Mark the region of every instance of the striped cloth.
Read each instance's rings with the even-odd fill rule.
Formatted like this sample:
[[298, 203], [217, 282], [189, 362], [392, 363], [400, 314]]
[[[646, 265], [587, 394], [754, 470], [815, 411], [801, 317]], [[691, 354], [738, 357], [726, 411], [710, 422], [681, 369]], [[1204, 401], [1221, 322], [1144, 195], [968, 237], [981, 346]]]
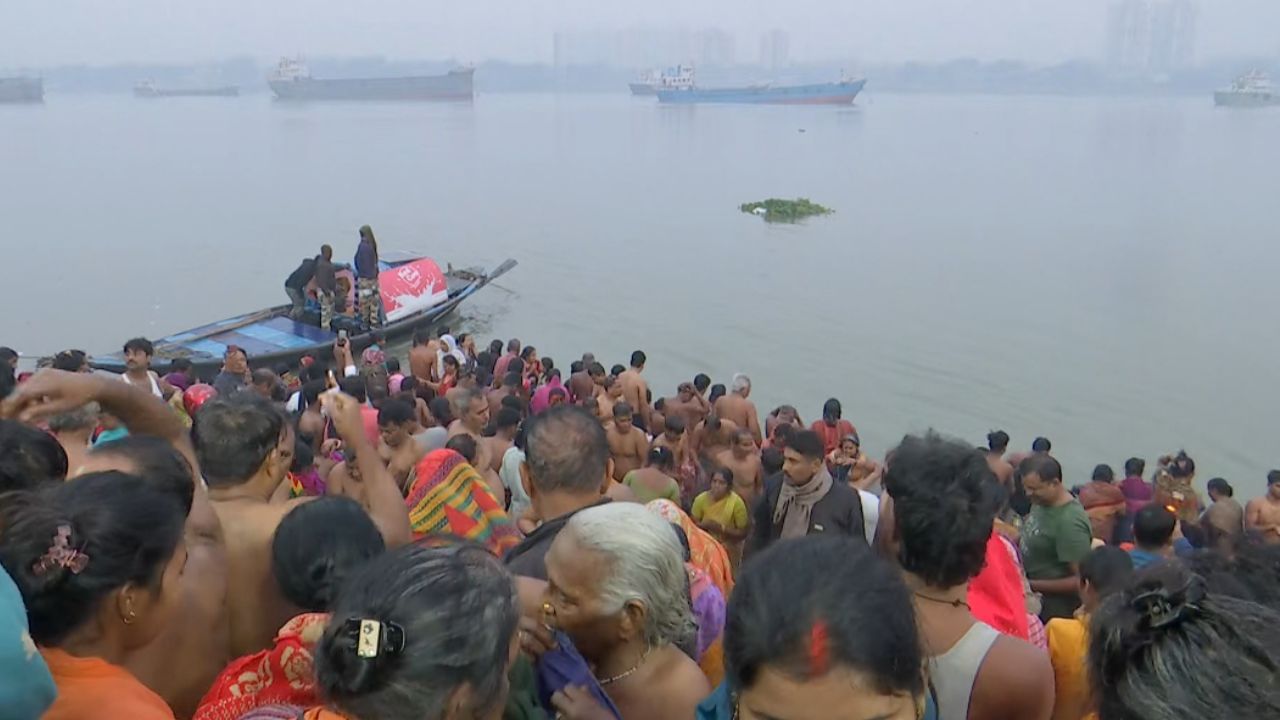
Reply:
[[440, 449], [427, 454], [414, 469], [406, 499], [415, 541], [434, 535], [449, 535], [482, 543], [497, 556], [501, 557], [521, 541], [518, 531], [479, 473], [457, 452], [447, 449]]

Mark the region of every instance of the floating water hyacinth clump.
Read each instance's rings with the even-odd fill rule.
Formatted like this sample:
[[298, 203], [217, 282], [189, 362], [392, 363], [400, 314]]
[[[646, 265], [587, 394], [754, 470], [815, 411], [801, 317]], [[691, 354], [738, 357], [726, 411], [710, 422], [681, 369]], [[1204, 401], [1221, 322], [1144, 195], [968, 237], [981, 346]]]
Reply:
[[740, 206], [742, 212], [761, 216], [767, 222], [795, 223], [810, 217], [831, 214], [833, 210], [804, 198], [792, 200], [773, 198], [762, 201], [744, 204]]

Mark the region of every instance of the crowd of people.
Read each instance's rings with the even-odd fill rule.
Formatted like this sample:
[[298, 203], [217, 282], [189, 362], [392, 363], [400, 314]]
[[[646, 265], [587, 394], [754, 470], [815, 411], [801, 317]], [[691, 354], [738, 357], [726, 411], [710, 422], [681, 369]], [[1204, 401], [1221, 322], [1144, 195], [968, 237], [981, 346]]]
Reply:
[[837, 398], [809, 425], [796, 407], [756, 408], [750, 377], [739, 373], [722, 385], [699, 373], [666, 395], [648, 386], [644, 351], [609, 369], [588, 352], [565, 367], [515, 338], [478, 347], [474, 335], [417, 333], [405, 358], [391, 357], [381, 336], [359, 349], [343, 336], [323, 357], [307, 354], [291, 365], [255, 369], [241, 348], [228, 347], [221, 369], [205, 378], [180, 358], [159, 369], [149, 340], [128, 340], [124, 375], [93, 372], [83, 351], [63, 351], [34, 373], [17, 373], [17, 354], [0, 347], [0, 662], [0, 718], [408, 720], [523, 719], [610, 720], [1164, 720], [1183, 717], [1280, 717], [1280, 471], [1270, 473], [1266, 495], [1241, 506], [1223, 477], [1198, 485], [1195, 461], [1184, 451], [1158, 458], [1149, 478], [1143, 458], [1126, 460], [1121, 478], [1106, 464], [1076, 485], [1043, 437], [1012, 453], [1008, 434], [993, 430], [984, 446], [933, 432], [907, 436], [881, 458], [870, 457]]

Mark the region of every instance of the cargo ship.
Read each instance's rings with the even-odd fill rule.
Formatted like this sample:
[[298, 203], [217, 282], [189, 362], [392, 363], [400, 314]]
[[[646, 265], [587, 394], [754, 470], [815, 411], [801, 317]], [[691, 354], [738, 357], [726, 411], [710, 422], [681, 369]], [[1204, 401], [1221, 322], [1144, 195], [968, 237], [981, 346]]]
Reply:
[[324, 79], [312, 77], [308, 69], [299, 59], [283, 58], [267, 82], [278, 99], [284, 101], [471, 101], [474, 95], [473, 84], [474, 68], [455, 69], [444, 75], [368, 78]]
[[41, 78], [18, 77], [0, 77], [0, 103], [38, 103], [43, 101], [43, 82]]
[[798, 85], [774, 85], [770, 84], [733, 88], [700, 88], [692, 85], [688, 88], [658, 89], [656, 93], [660, 102], [674, 104], [720, 103], [725, 104], [800, 104], [851, 105], [866, 83], [865, 79], [823, 83]]
[[662, 72], [650, 71], [642, 74], [638, 80], [629, 84], [632, 95], [637, 96], [651, 97], [656, 96], [659, 89], [680, 89], [693, 87], [693, 67], [684, 65], [680, 65], [675, 68], [670, 68]]
[[235, 86], [229, 86], [194, 88], [160, 88], [152, 81], [144, 81], [136, 84], [133, 90], [135, 96], [143, 98], [196, 97], [235, 97], [239, 95], [239, 88]]
[[1266, 73], [1255, 70], [1236, 79], [1230, 87], [1216, 91], [1214, 97], [1216, 106], [1237, 107], [1260, 107], [1276, 105], [1280, 105], [1280, 94], [1270, 80]]

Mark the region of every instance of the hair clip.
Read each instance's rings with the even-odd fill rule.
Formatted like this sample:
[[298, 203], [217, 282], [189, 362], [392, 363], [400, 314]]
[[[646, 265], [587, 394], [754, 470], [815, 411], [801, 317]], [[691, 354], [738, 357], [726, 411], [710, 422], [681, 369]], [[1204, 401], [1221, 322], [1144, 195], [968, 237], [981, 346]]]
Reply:
[[1203, 587], [1194, 578], [1181, 588], [1172, 592], [1162, 588], [1148, 591], [1134, 596], [1130, 603], [1131, 607], [1145, 615], [1147, 626], [1151, 629], [1160, 629], [1174, 625], [1187, 617], [1188, 611], [1196, 609], [1196, 604], [1203, 596]]
[[40, 576], [57, 567], [63, 568], [77, 575], [85, 569], [90, 557], [81, 551], [70, 547], [71, 526], [67, 525], [59, 526], [50, 546], [44, 555], [39, 558], [34, 564], [32, 570], [35, 575]]
[[349, 618], [345, 623], [344, 631], [355, 643], [357, 656], [364, 659], [373, 659], [384, 653], [394, 655], [402, 652], [405, 644], [405, 635], [403, 627], [393, 622], [386, 622], [370, 619]]

